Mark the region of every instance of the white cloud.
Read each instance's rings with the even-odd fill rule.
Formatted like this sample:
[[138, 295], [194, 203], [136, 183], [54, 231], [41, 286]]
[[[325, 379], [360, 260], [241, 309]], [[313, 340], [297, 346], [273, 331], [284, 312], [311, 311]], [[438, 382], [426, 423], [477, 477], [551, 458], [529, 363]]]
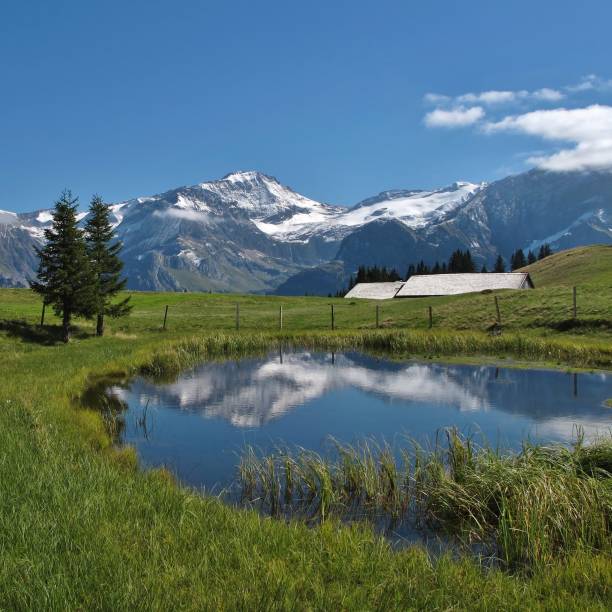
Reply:
[[544, 169], [556, 171], [612, 170], [612, 106], [592, 105], [584, 108], [570, 109], [563, 108], [548, 110], [539, 110], [519, 115], [505, 117], [502, 121], [486, 123], [483, 130], [488, 133], [513, 132], [540, 137], [546, 140], [574, 143], [575, 147], [563, 149], [550, 155], [541, 155], [530, 157], [528, 161]]
[[436, 105], [446, 103], [451, 101], [451, 98], [448, 96], [439, 94], [431, 93], [427, 93], [424, 97], [424, 99], [427, 103]]
[[426, 114], [424, 121], [428, 127], [462, 127], [474, 124], [484, 117], [485, 113], [481, 106], [469, 107], [471, 108], [461, 107], [448, 110], [438, 108]]
[[537, 100], [548, 101], [558, 101], [562, 100], [566, 96], [560, 91], [555, 89], [547, 88], [542, 88], [535, 91], [531, 94], [533, 98]]
[[194, 221], [202, 223], [211, 221], [207, 213], [200, 210], [193, 210], [177, 208], [167, 208], [167, 209], [155, 211], [153, 215], [160, 218], [174, 218], [182, 220]]
[[458, 105], [473, 105], [475, 104], [489, 106], [518, 103], [520, 101], [541, 101], [546, 102], [559, 101], [567, 96], [561, 90], [544, 87], [534, 91], [522, 90], [491, 90], [474, 93], [470, 92], [453, 97], [445, 95], [433, 93], [429, 93], [424, 96], [425, 103], [443, 106], [452, 107]]
[[528, 95], [528, 91], [511, 91], [507, 90], [503, 91], [493, 90], [476, 93], [469, 93], [458, 96], [455, 100], [459, 103], [479, 103], [488, 105], [501, 104], [513, 102], [517, 99]]
[[565, 90], [572, 93], [578, 93], [588, 91], [608, 91], [612, 89], [612, 80], [602, 78], [594, 74], [589, 74], [582, 78], [579, 83], [572, 85], [565, 86]]

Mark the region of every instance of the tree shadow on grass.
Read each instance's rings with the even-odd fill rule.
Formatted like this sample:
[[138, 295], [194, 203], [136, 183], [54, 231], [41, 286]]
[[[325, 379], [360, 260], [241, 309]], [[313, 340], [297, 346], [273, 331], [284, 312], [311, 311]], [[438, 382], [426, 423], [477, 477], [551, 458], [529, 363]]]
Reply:
[[[27, 322], [23, 320], [10, 320], [4, 319], [0, 321], [0, 332], [5, 332], [10, 337], [18, 338], [25, 342], [50, 346], [63, 343], [61, 326], [47, 325], [41, 326]], [[77, 328], [72, 327], [72, 337], [82, 339], [88, 337], [88, 334]]]
[[561, 321], [550, 323], [549, 327], [561, 332], [574, 330], [579, 331], [607, 331], [612, 330], [612, 319], [588, 319], [584, 320], [578, 319], [567, 319]]

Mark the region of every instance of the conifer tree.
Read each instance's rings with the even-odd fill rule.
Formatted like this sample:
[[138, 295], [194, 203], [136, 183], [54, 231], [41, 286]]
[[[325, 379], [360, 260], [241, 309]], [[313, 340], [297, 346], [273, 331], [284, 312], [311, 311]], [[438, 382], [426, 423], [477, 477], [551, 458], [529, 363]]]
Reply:
[[537, 258], [535, 254], [532, 250], [529, 250], [527, 257], [527, 262], [529, 266], [537, 261]]
[[487, 268], [486, 263], [484, 263], [481, 269], [481, 273], [488, 273], [488, 269]]
[[95, 293], [96, 336], [102, 336], [104, 332], [104, 316], [118, 317], [126, 315], [131, 311], [130, 296], [118, 303], [111, 304], [112, 298], [126, 286], [127, 279], [121, 277], [123, 263], [118, 256], [123, 244], [116, 240], [115, 234], [110, 222], [110, 210], [108, 204], [104, 203], [101, 197], [96, 195], [92, 198], [85, 230], [86, 234], [87, 251], [92, 269], [95, 275]]
[[463, 263], [462, 261], [463, 272], [470, 273], [474, 273], [476, 270], [475, 265], [471, 256], [469, 248], [463, 255]]
[[541, 260], [551, 255], [552, 254], [552, 250], [549, 244], [545, 243], [540, 247], [538, 255], [538, 260]]
[[452, 253], [448, 263], [448, 272], [453, 273], [470, 273], [475, 272], [475, 266], [469, 250], [464, 252], [458, 249]]
[[503, 257], [500, 255], [498, 255], [494, 267], [494, 272], [497, 273], [502, 273], [506, 271], [506, 266]]
[[62, 318], [62, 336], [65, 343], [69, 342], [72, 316], [79, 314], [90, 318], [95, 312], [95, 279], [89, 261], [83, 231], [78, 228], [76, 214], [78, 198], [74, 198], [69, 190], [65, 190], [55, 204], [52, 227], [45, 230], [46, 245], [37, 251], [39, 262], [37, 280], [30, 283], [32, 289], [41, 295], [45, 304], [52, 306], [56, 315]]
[[513, 254], [511, 258], [511, 270], [513, 271], [522, 268], [527, 265], [527, 262], [523, 250], [519, 248]]

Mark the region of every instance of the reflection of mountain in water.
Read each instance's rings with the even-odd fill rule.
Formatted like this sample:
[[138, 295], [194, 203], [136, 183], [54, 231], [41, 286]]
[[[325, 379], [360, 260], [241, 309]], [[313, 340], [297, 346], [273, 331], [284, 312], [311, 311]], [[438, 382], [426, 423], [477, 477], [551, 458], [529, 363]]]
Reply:
[[[569, 375], [557, 372], [500, 369], [488, 366], [448, 366], [436, 364], [390, 362], [355, 353], [330, 355], [302, 352], [271, 356], [266, 359], [248, 359], [232, 362], [206, 364], [183, 376], [174, 384], [158, 385], [140, 378], [132, 383], [129, 394], [141, 404], [175, 406], [185, 410], [201, 413], [206, 418], [223, 418], [238, 427], [257, 427], [331, 391], [352, 387], [391, 402], [414, 403], [416, 409], [425, 405], [449, 405], [461, 411], [484, 411], [492, 407], [511, 413], [527, 415], [534, 420], [543, 420], [581, 413], [584, 417], [591, 410], [597, 412], [601, 391], [607, 380], [605, 375]], [[116, 387], [113, 391], [117, 397], [128, 396], [125, 390]]]

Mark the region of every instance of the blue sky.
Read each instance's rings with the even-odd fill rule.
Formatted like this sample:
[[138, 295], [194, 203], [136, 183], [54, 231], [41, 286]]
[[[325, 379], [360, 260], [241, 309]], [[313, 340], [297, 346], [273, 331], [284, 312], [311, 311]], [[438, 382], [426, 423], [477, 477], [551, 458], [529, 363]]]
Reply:
[[[257, 169], [272, 175], [311, 198], [348, 205], [388, 188], [441, 186], [456, 180], [491, 180], [538, 164], [556, 170], [611, 166], [609, 146], [598, 135], [612, 130], [609, 105], [612, 101], [612, 36], [612, 3], [603, 1], [557, 1], [319, 2], [280, 2], [42, 1], [3, 2], [0, 11], [0, 208], [20, 211], [50, 206], [62, 188], [69, 187], [86, 203], [94, 191], [112, 202], [216, 178], [235, 170]], [[541, 94], [543, 87], [560, 94]], [[479, 95], [493, 90], [504, 95]]]

